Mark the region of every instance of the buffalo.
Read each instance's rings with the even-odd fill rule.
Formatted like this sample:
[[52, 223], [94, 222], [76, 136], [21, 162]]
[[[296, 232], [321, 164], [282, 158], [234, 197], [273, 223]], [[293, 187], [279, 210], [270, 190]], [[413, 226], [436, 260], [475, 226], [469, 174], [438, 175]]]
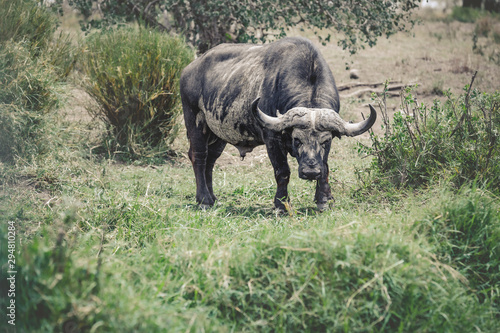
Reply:
[[277, 187], [274, 204], [277, 209], [285, 212], [285, 203], [289, 200], [287, 189], [290, 177], [290, 170], [287, 160], [287, 153], [298, 160], [298, 173], [300, 178], [317, 181], [315, 199], [318, 210], [324, 210], [333, 199], [328, 179], [329, 170], [327, 162], [333, 137], [357, 136], [370, 129], [376, 120], [376, 110], [370, 105], [370, 117], [358, 123], [345, 122], [338, 114], [340, 105], [338, 93], [331, 70], [317, 48], [309, 40], [302, 38], [285, 38], [265, 45], [242, 44], [222, 44], [210, 50], [195, 60], [183, 70], [180, 80], [180, 90], [185, 124], [190, 145], [188, 155], [193, 167], [196, 181], [196, 202], [203, 207], [212, 206], [217, 199], [214, 193], [212, 183], [213, 167], [228, 142], [239, 150], [242, 159], [257, 146], [265, 144], [269, 158], [273, 166]]

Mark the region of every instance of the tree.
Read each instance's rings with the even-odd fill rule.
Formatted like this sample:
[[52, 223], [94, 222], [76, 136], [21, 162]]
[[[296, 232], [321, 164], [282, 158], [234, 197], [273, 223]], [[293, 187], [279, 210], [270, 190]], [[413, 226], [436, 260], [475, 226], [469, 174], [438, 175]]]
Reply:
[[[329, 0], [242, 0], [238, 1], [208, 0], [69, 0], [69, 4], [84, 16], [83, 25], [86, 29], [93, 27], [105, 27], [123, 22], [137, 21], [164, 30], [182, 33], [201, 53], [218, 44], [225, 42], [267, 41], [285, 36], [288, 28], [298, 26], [320, 30], [336, 31], [340, 35], [339, 44], [353, 53], [366, 45], [373, 46], [379, 37], [406, 30], [415, 23], [410, 14], [419, 6], [421, 0]], [[320, 39], [324, 43], [330, 41], [331, 33]], [[97, 12], [99, 19], [95, 19]]]
[[500, 0], [463, 0], [462, 5], [464, 7], [480, 9], [484, 6], [484, 9], [491, 12], [500, 12]]
[[484, 9], [491, 12], [500, 12], [500, 1], [498, 0], [484, 0]]
[[463, 7], [474, 8], [481, 8], [482, 0], [463, 0]]

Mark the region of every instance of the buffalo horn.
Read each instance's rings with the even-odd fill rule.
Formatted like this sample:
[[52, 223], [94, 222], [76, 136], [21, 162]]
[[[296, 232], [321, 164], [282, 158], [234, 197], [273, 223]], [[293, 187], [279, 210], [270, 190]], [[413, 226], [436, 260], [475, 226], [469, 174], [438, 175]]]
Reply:
[[279, 109], [277, 112], [277, 117], [273, 117], [268, 115], [261, 111], [258, 105], [260, 98], [257, 98], [252, 104], [252, 109], [257, 118], [261, 123], [262, 125], [271, 130], [276, 132], [280, 132], [288, 128], [293, 127], [307, 127], [311, 124], [309, 115], [310, 111], [305, 108], [295, 108], [290, 110], [284, 114], [280, 114]]
[[[329, 131], [336, 132], [339, 136], [346, 135], [351, 137], [359, 135], [370, 129], [376, 120], [376, 112], [372, 105], [369, 105], [371, 113], [369, 118], [359, 123], [352, 124], [343, 120], [335, 110], [327, 110], [323, 109], [315, 111], [305, 108], [295, 108], [290, 110], [283, 115], [278, 112], [277, 117], [270, 116], [261, 111], [258, 105], [260, 98], [257, 98], [252, 104], [252, 110], [261, 124], [272, 131], [279, 132], [291, 127], [309, 127], [314, 123], [317, 130], [324, 131]], [[311, 120], [313, 116], [315, 119]]]
[[317, 120], [318, 129], [321, 130], [336, 132], [340, 135], [344, 135], [352, 137], [359, 135], [365, 132], [370, 129], [375, 122], [377, 115], [376, 111], [371, 104], [369, 105], [370, 109], [370, 117], [358, 123], [350, 123], [345, 121], [339, 116], [337, 112], [322, 112], [319, 117], [321, 118]]

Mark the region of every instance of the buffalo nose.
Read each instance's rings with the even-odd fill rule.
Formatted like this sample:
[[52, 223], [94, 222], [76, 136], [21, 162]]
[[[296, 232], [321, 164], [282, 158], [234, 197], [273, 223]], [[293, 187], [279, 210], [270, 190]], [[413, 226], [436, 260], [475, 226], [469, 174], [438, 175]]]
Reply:
[[319, 171], [319, 164], [317, 160], [315, 159], [307, 159], [303, 162], [305, 162], [304, 169], [310, 169]]
[[303, 168], [299, 173], [299, 177], [303, 179], [310, 180], [315, 180], [319, 178], [321, 174], [321, 172], [319, 168]]

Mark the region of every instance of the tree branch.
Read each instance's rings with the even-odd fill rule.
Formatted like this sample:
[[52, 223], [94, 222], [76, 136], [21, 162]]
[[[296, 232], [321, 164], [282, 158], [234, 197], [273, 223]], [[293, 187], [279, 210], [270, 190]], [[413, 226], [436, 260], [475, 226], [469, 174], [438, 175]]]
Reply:
[[[375, 88], [375, 87], [380, 86], [385, 84], [385, 82], [367, 83], [353, 82], [355, 83], [349, 83], [342, 85], [338, 85], [337, 88], [338, 91], [342, 91], [350, 89], [356, 87], [361, 87], [363, 86]], [[389, 81], [388, 84], [398, 84], [402, 83], [402, 81]], [[403, 86], [399, 86], [396, 88], [400, 88]], [[390, 88], [389, 88], [389, 90], [395, 90]]]

